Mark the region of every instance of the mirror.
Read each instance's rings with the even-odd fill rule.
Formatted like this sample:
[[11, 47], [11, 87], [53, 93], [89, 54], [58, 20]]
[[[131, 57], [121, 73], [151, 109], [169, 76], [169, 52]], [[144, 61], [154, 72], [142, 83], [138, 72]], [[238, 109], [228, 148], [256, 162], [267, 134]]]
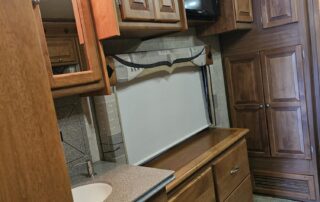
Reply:
[[[78, 31], [76, 25], [75, 14], [71, 0], [41, 0], [40, 5], [40, 10], [48, 49], [51, 65], [53, 75], [58, 75], [85, 71], [89, 70], [86, 59], [87, 57], [86, 53], [84, 49], [84, 43], [80, 44], [79, 36]], [[78, 1], [74, 1], [75, 4]]]

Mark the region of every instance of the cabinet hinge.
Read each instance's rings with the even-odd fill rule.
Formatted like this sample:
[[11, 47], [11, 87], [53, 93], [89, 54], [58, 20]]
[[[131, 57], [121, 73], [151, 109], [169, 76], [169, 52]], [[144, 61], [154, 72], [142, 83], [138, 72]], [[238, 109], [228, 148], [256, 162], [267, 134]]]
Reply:
[[116, 0], [117, 5], [121, 6], [119, 5], [121, 5], [121, 0]]
[[302, 54], [303, 59], [305, 59], [305, 51], [303, 49]]
[[311, 153], [313, 154], [314, 153], [314, 149], [312, 145], [311, 147]]

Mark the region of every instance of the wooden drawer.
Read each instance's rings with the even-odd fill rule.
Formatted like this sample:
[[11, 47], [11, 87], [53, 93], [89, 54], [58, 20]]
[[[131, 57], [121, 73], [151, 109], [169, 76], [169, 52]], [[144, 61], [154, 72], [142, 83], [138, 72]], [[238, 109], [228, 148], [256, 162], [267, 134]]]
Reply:
[[252, 202], [253, 200], [253, 194], [252, 189], [251, 180], [250, 176], [246, 176], [248, 177], [237, 187], [225, 201], [226, 202]]
[[213, 170], [215, 182], [217, 189], [217, 193], [219, 201], [224, 201], [240, 184], [249, 174], [249, 165], [248, 161], [247, 148], [245, 140], [242, 141], [233, 146], [222, 156], [217, 159], [213, 164]]
[[77, 51], [77, 46], [75, 38], [71, 37], [48, 37], [46, 38], [51, 64], [52, 62], [52, 66], [70, 65], [79, 63], [78, 62]]
[[186, 184], [184, 183], [174, 190], [172, 194], [169, 194], [169, 202], [215, 202], [215, 196], [213, 178], [212, 174], [212, 170], [209, 166], [209, 168], [195, 176], [189, 181]]

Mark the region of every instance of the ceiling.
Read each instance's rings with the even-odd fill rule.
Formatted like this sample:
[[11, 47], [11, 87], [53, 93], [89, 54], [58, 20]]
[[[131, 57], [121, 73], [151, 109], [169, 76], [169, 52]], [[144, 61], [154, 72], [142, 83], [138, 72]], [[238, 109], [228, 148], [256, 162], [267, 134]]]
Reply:
[[40, 3], [41, 14], [43, 19], [74, 19], [74, 17], [72, 5], [71, 0], [41, 0]]

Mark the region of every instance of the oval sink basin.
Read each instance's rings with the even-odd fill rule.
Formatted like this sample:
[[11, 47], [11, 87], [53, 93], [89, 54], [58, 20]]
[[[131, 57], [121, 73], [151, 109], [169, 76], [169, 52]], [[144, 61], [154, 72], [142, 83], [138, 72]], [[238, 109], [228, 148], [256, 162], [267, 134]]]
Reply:
[[110, 185], [102, 183], [93, 183], [95, 184], [90, 184], [77, 187], [72, 189], [72, 194], [74, 202], [104, 202], [112, 192], [112, 188]]

